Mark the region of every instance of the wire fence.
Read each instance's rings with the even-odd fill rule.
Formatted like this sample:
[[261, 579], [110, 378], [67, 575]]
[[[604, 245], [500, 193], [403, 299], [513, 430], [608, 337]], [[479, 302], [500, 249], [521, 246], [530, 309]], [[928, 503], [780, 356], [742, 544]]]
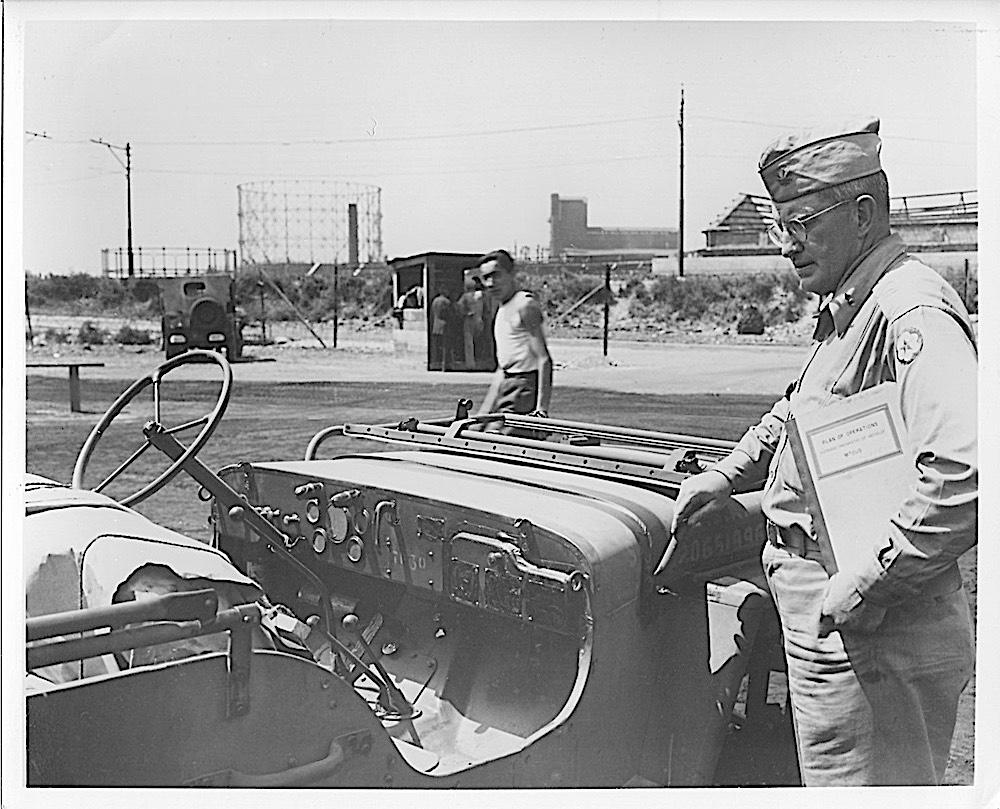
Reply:
[[[132, 274], [136, 277], [166, 277], [176, 275], [197, 275], [209, 273], [222, 273], [235, 275], [237, 267], [237, 251], [232, 249], [205, 247], [163, 247], [133, 247], [132, 264]], [[105, 277], [126, 278], [130, 276], [128, 250], [120, 247], [115, 249], [107, 248], [101, 250], [102, 273]]]

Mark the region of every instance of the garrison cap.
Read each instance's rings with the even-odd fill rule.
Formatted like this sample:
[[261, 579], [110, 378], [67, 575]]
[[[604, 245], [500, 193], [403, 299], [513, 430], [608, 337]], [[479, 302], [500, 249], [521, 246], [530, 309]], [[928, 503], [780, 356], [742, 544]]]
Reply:
[[773, 202], [785, 202], [828, 187], [874, 174], [882, 170], [879, 155], [881, 144], [878, 134], [879, 118], [868, 118], [853, 121], [845, 125], [818, 128], [782, 136], [766, 147], [759, 160], [759, 173]]

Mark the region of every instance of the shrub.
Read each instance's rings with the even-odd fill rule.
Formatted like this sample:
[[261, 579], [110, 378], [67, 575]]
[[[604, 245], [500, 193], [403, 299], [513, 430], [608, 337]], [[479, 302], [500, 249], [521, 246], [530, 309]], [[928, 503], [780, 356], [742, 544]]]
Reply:
[[114, 337], [114, 341], [121, 345], [148, 345], [152, 344], [153, 340], [148, 330], [134, 328], [126, 323], [118, 331]]
[[29, 303], [39, 305], [78, 302], [82, 300], [93, 300], [108, 305], [120, 303], [124, 297], [124, 288], [119, 280], [82, 273], [77, 273], [70, 275], [27, 276], [26, 280], [29, 298]]
[[737, 323], [737, 334], [763, 335], [765, 328], [764, 318], [758, 308], [752, 305], [746, 305], [743, 310]]
[[44, 333], [44, 339], [47, 344], [63, 344], [68, 342], [69, 336], [65, 330], [55, 327], [48, 327]]
[[[338, 273], [337, 304], [340, 319], [373, 319], [388, 312], [392, 305], [392, 286], [390, 273], [365, 271], [356, 276], [342, 268]], [[312, 321], [332, 320], [334, 308], [333, 277], [332, 269], [325, 267], [313, 276], [275, 278], [275, 282], [300, 313]], [[237, 305], [246, 311], [248, 321], [256, 321], [260, 316], [262, 288], [263, 290], [265, 317], [269, 320], [287, 320], [295, 318], [295, 314], [266, 281], [261, 289], [258, 285], [259, 275], [244, 272], [237, 280], [235, 291]]]
[[95, 326], [91, 321], [87, 320], [82, 323], [77, 334], [77, 343], [84, 345], [103, 345], [106, 341], [108, 337], [107, 331]]

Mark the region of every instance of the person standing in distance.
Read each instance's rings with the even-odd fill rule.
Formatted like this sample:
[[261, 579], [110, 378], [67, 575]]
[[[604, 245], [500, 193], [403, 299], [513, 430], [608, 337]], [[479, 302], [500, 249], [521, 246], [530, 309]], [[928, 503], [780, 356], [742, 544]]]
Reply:
[[451, 299], [442, 288], [431, 302], [431, 353], [432, 361], [438, 362], [441, 371], [449, 371], [449, 360], [451, 356], [451, 347], [449, 343], [448, 325], [453, 313], [453, 305]]
[[[498, 366], [490, 387], [479, 409], [480, 414], [498, 412], [547, 416], [552, 392], [552, 363], [543, 328], [543, 314], [537, 302], [530, 293], [520, 289], [513, 260], [506, 250], [496, 250], [485, 255], [478, 261], [479, 276], [487, 294], [499, 301], [494, 323], [494, 336]], [[514, 429], [506, 428], [505, 432], [515, 435]]]
[[[849, 126], [787, 135], [766, 147], [758, 167], [775, 209], [770, 235], [793, 265], [803, 288], [822, 297], [812, 352], [798, 378], [772, 408], [714, 468], [684, 480], [675, 505], [672, 534], [683, 543], [686, 528], [731, 494], [767, 477], [761, 506], [768, 524], [762, 557], [765, 575], [781, 621], [793, 719], [803, 783], [808, 786], [939, 785], [946, 769], [960, 693], [970, 679], [974, 653], [969, 607], [956, 559], [977, 542], [977, 347], [968, 314], [958, 295], [937, 273], [908, 254], [900, 237], [890, 232], [888, 183], [880, 163], [879, 121], [875, 118]], [[886, 382], [895, 381], [905, 428], [905, 448], [919, 476], [877, 536], [856, 538], [872, 545], [867, 563], [859, 569], [826, 573], [785, 428], [787, 418]]]
[[471, 370], [476, 368], [476, 345], [480, 340], [484, 322], [484, 293], [479, 289], [475, 278], [471, 276], [464, 280], [464, 291], [457, 304], [462, 320], [464, 355], [465, 370]]

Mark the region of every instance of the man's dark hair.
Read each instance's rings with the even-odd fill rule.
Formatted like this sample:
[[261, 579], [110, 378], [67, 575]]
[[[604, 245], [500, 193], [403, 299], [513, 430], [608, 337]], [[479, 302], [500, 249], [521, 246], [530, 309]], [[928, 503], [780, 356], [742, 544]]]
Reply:
[[494, 261], [501, 267], [509, 272], [514, 272], [514, 261], [510, 254], [505, 249], [498, 249], [483, 255], [478, 261], [476, 266], [480, 267], [487, 263]]

